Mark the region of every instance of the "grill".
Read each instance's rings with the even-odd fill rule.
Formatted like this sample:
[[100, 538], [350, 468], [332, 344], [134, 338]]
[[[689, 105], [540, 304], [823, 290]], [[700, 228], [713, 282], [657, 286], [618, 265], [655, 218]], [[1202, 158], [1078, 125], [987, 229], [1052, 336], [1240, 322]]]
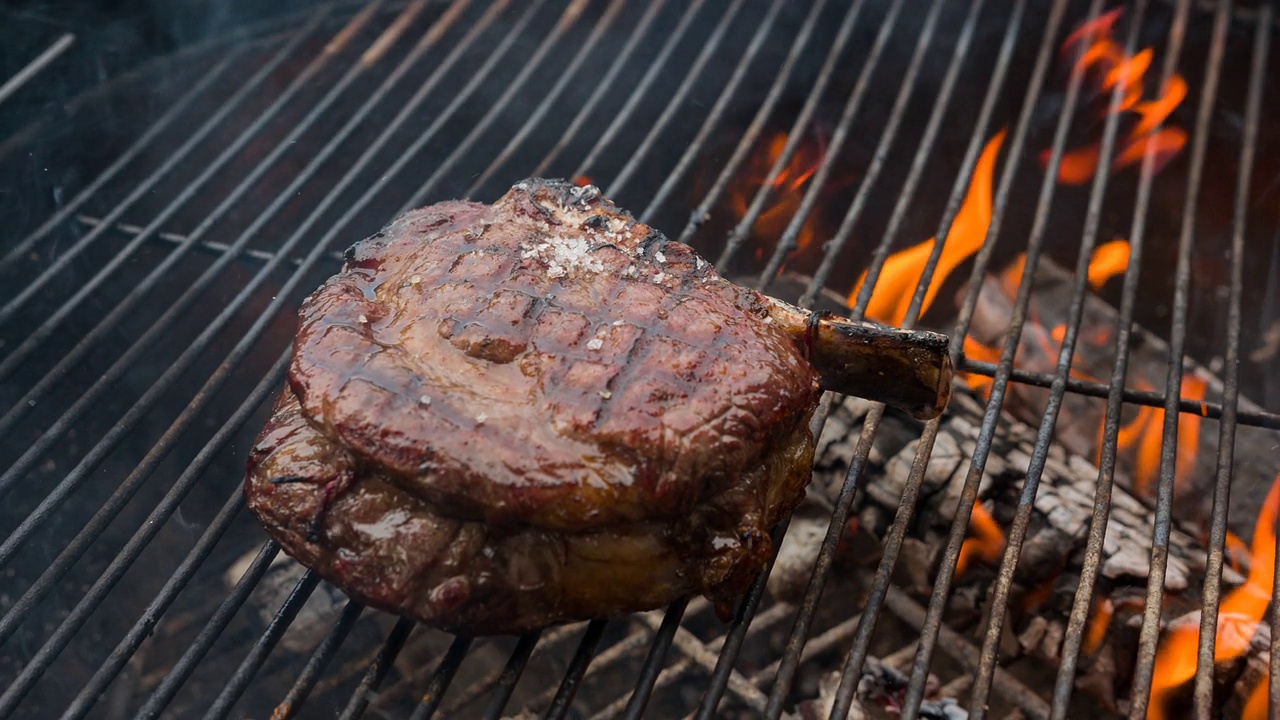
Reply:
[[[970, 717], [1146, 716], [1163, 635], [1182, 417], [1216, 424], [1204, 489], [1204, 583], [1187, 591], [1201, 606], [1197, 669], [1189, 696], [1198, 717], [1219, 717], [1225, 691], [1214, 683], [1215, 636], [1229, 568], [1228, 529], [1251, 527], [1275, 467], [1245, 467], [1251, 446], [1274, 448], [1280, 423], [1262, 330], [1277, 320], [1275, 213], [1265, 204], [1280, 160], [1280, 138], [1267, 128], [1274, 7], [1134, 0], [1118, 26], [1126, 56], [1154, 46], [1151, 88], [1187, 78], [1186, 104], [1164, 122], [1187, 128], [1186, 150], [1168, 165], [1151, 149], [1125, 172], [1101, 172], [1072, 189], [1057, 174], [1086, 134], [1108, 159], [1125, 143], [1125, 83], [1101, 93], [1062, 46], [1074, 27], [1106, 18], [1101, 0], [769, 2], [380, 0], [317, 7], [182, 52], [81, 96], [0, 143], [0, 161], [17, 189], [0, 200], [7, 223], [0, 316], [3, 469], [0, 717], [462, 716], [631, 717], [846, 717], [875, 677], [893, 676], [894, 705], [905, 718], [964, 716], [938, 698], [957, 696]], [[361, 608], [287, 559], [242, 510], [243, 459], [284, 377], [297, 302], [339, 267], [341, 250], [403, 210], [455, 196], [491, 200], [525, 176], [587, 177], [639, 218], [696, 247], [729, 277], [821, 309], [849, 292], [850, 317], [862, 319], [895, 252], [934, 235], [902, 324], [920, 322], [985, 146], [1005, 126], [986, 228], [945, 320], [957, 368], [990, 379], [926, 595], [904, 584], [945, 418], [915, 428], [902, 492], [858, 578], [843, 576], [851, 533], [894, 414], [872, 405], [847, 437], [848, 461], [835, 479], [793, 599], [775, 598], [763, 574], [724, 625], [702, 599], [680, 601], [661, 612], [550, 629], [518, 638], [456, 638]], [[1058, 666], [1007, 661], [1012, 608], [1045, 474], [1075, 401], [1100, 403], [1101, 439], [1079, 546], [1078, 588], [1067, 592]], [[1143, 527], [1152, 547], [1127, 704], [1101, 707], [1076, 685], [1096, 604], [1127, 418], [1144, 407], [1160, 412], [1157, 479]], [[1022, 391], [1042, 392], [1021, 487], [1014, 494], [979, 619], [955, 620], [961, 554], [990, 469], [1006, 443], [1005, 403]], [[985, 279], [1022, 251], [1027, 269], [1010, 298], [1010, 320], [988, 363], [968, 351]], [[1058, 342], [1044, 367], [1028, 367], [1021, 347], [1036, 321], [1038, 266], [1068, 265]], [[1117, 306], [1105, 379], [1071, 372], [1095, 293]], [[1109, 232], [1129, 240], [1127, 273], [1104, 290], [1090, 290], [1090, 258]], [[1161, 386], [1128, 383], [1145, 336], [1163, 335]], [[32, 88], [71, 42], [65, 38], [0, 90], [0, 104]], [[1205, 397], [1184, 392], [1190, 357], [1218, 370], [1223, 382]], [[1267, 653], [1271, 705], [1280, 708], [1280, 653]], [[815, 429], [830, 434], [842, 399], [825, 397]], [[1277, 642], [1275, 602], [1254, 643]], [[802, 183], [788, 175], [817, 146]]]

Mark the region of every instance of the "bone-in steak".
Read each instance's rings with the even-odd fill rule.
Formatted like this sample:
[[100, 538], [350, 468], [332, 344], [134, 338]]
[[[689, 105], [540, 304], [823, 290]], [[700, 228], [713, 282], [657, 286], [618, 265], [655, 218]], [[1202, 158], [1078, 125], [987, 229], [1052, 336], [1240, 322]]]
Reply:
[[287, 552], [363, 602], [467, 634], [517, 633], [554, 623], [657, 608], [689, 592], [726, 602], [742, 592], [769, 557], [769, 528], [796, 504], [807, 482], [814, 442], [807, 425], [819, 397], [819, 376], [804, 357], [803, 342], [773, 319], [765, 296], [727, 282], [687, 245], [671, 242], [600, 196], [598, 189], [530, 179], [491, 205], [453, 200], [407, 213], [378, 234], [348, 249], [345, 267], [304, 302], [287, 384], [249, 459], [246, 491], [250, 508]]

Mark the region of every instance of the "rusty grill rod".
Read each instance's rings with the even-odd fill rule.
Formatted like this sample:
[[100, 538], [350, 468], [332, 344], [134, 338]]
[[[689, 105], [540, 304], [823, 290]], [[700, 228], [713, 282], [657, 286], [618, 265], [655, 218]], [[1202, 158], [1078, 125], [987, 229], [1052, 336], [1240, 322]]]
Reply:
[[[1166, 390], [1166, 400], [1151, 561], [1146, 601], [1140, 633], [1137, 662], [1130, 700], [1130, 717], [1139, 720], [1146, 714], [1152, 682], [1160, 625], [1172, 514], [1173, 484], [1177, 450], [1178, 406], [1184, 363], [1190, 294], [1191, 253], [1193, 247], [1196, 221], [1196, 202], [1199, 196], [1208, 138], [1220, 75], [1232, 2], [1223, 0], [1215, 15], [1212, 40], [1192, 142], [1179, 245], [1169, 346], [1170, 351]], [[1179, 9], [1179, 20], [1189, 14], [1189, 0], [1184, 0]], [[1228, 428], [1224, 417], [1222, 431], [1234, 433], [1235, 427]], [[1218, 545], [1218, 573], [1221, 567], [1221, 545]], [[1183, 28], [1183, 22], [1177, 22], [1175, 28]], [[1197, 715], [1202, 717], [1199, 706], [1197, 702]], [[1210, 640], [1217, 632], [1209, 633]]]
[[[937, 435], [940, 420], [927, 422], [920, 438], [920, 445], [904, 488], [901, 503], [887, 534], [881, 558], [843, 669], [831, 715], [843, 718], [848, 714], [859, 677], [869, 653], [870, 645], [881, 608], [886, 598], [908, 524], [913, 520], [927, 462]], [[979, 115], [936, 236], [943, 241], [934, 243], [904, 320], [907, 327], [915, 326], [923, 304], [924, 292], [932, 278], [943, 247], [968, 185], [968, 179], [976, 166], [984, 137], [988, 135], [995, 104], [1003, 88], [1026, 2], [1020, 0], [1014, 6]], [[874, 255], [867, 274], [868, 278], [854, 305], [854, 314], [862, 317], [871, 297], [871, 293], [913, 198], [924, 164], [921, 159], [931, 153], [933, 140], [944, 113], [938, 110], [933, 117], [920, 151], [881, 242]], [[970, 25], [957, 45], [968, 45], [973, 31]], [[957, 71], [963, 61], [958, 51], [952, 69]], [[974, 4], [974, 18], [980, 10], [981, 2]], [[947, 78], [953, 84], [958, 72]]]
[[[1117, 354], [1113, 365], [1097, 485], [1085, 554], [1061, 653], [1062, 658], [1055, 682], [1052, 710], [1053, 720], [1065, 720], [1069, 701], [1074, 687], [1075, 675], [1089, 611], [1093, 604], [1103, 545], [1109, 520], [1123, 396], [1121, 390], [1125, 383], [1130, 355], [1130, 347], [1145, 238], [1146, 222], [1155, 172], [1154, 153], [1148, 151], [1144, 156], [1129, 236], [1131, 245], [1130, 262], [1124, 277], [1116, 333]], [[1161, 77], [1162, 86], [1169, 82], [1176, 68], [1183, 35], [1175, 30], [1186, 21], [1180, 20], [1171, 29], [1170, 44], [1176, 44], [1177, 53], [1173, 48], [1167, 50]]]
[[[1088, 268], [1097, 240], [1110, 172], [1098, 171], [1092, 182], [1078, 254], [1064, 337], [1061, 341], [1052, 384], [1015, 512], [1015, 516], [1007, 536], [994, 587], [990, 592], [990, 607], [978, 667], [975, 673], [969, 705], [973, 720], [982, 720], [986, 715], [993, 676], [998, 662], [999, 652], [1013, 579], [1030, 524], [1034, 503], [1045, 466], [1075, 353], [1075, 347], [1084, 315], [1084, 307], [1088, 285]], [[1123, 90], [1119, 84], [1112, 90], [1102, 136], [1099, 157], [1112, 157], [1118, 132]], [[1139, 0], [1134, 6], [1124, 52], [1126, 57], [1133, 57], [1146, 11], [1146, 0]], [[1056, 170], [1059, 160], [1050, 162], [1045, 181], [1056, 183]], [[1044, 228], [1044, 223], [1037, 223], [1030, 242], [1040, 244]], [[1035, 265], [1029, 253], [1027, 266], [1031, 271], [1023, 274], [1024, 282], [1035, 274]], [[1048, 216], [1048, 203], [1038, 208], [1044, 211], [1037, 219]]]
[[[848, 101], [822, 166], [817, 170], [800, 205], [779, 240], [774, 253], [756, 285], [762, 289], [780, 270], [786, 252], [796, 246], [799, 233], [827, 181], [840, 147], [846, 139], [882, 50], [890, 35], [901, 4], [891, 8]], [[855, 483], [846, 501], [844, 492], [837, 502], [799, 613], [796, 619], [774, 681], [765, 715], [771, 718], [779, 717], [800, 661], [811, 623], [830, 568], [831, 557], [823, 552], [828, 546], [833, 548], [845, 526], [856, 485], [856, 475], [851, 467], [845, 484]], [[926, 17], [884, 133], [875, 152], [875, 158], [865, 174], [858, 192], [841, 226], [842, 230], [848, 228], [861, 209], [865, 194], [876, 181], [895, 137], [902, 113], [915, 88], [916, 80], [924, 54], [932, 43], [942, 3], [935, 1]], [[832, 256], [838, 253], [842, 240], [838, 233], [827, 253]], [[812, 296], [807, 293], [802, 302], [812, 303]], [[872, 413], [877, 420], [882, 407]], [[864, 444], [859, 442], [859, 455]], [[971, 12], [971, 21], [977, 16]]]
[[1243, 267], [1245, 250], [1244, 239], [1250, 183], [1254, 165], [1260, 112], [1270, 33], [1270, 4], [1263, 16], [1267, 21], [1258, 23], [1255, 32], [1250, 80], [1246, 103], [1241, 151], [1233, 210], [1230, 258], [1230, 279], [1227, 318], [1227, 345], [1225, 357], [1222, 419], [1219, 428], [1219, 441], [1210, 529], [1209, 551], [1204, 586], [1204, 597], [1194, 690], [1195, 709], [1198, 717], [1207, 718], [1212, 709], [1214, 656], [1220, 600], [1222, 567], [1238, 419], [1240, 348], [1242, 321]]
[[[919, 647], [913, 663], [903, 707], [903, 720], [916, 720], [924, 696], [928, 673], [954, 576], [961, 545], [965, 536], [999, 417], [1015, 353], [1020, 339], [1034, 281], [1032, 274], [1024, 274], [982, 422], [927, 611]], [[1065, 2], [1058, 2], [1052, 9], [1015, 132], [1007, 152], [1005, 168], [995, 195], [990, 222], [982, 247], [975, 258], [964, 301], [952, 338], [952, 355], [958, 355], [974, 312], [982, 278], [986, 273], [1004, 217], [1016, 171], [1024, 151], [1034, 108], [1039, 101], [1052, 54], [1052, 41], [1057, 35], [1065, 9]], [[1026, 256], [1027, 267], [1036, 267], [1044, 242], [1044, 227], [1056, 184], [1056, 174], [1066, 142], [1070, 116], [1074, 111], [1083, 77], [1078, 66], [1071, 75], [1041, 188]], [[1100, 0], [1094, 0], [1088, 18], [1096, 18], [1100, 8]]]

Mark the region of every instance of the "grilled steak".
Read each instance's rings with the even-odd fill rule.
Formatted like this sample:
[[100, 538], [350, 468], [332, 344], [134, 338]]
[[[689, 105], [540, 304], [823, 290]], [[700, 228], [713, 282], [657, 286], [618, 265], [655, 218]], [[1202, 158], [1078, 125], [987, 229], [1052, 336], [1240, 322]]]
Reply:
[[[791, 309], [724, 280], [686, 245], [671, 242], [604, 199], [595, 188], [533, 180], [520, 183], [493, 205], [450, 201], [405, 214], [381, 232], [347, 250], [345, 267], [303, 303], [288, 383], [249, 457], [246, 492], [250, 508], [287, 552], [362, 602], [464, 634], [516, 633], [561, 622], [653, 609], [688, 593], [702, 593], [726, 607], [764, 566], [771, 548], [769, 529], [798, 502], [808, 477], [814, 440], [808, 427], [824, 378], [805, 358], [824, 329]], [[945, 403], [940, 385], [924, 392]]]

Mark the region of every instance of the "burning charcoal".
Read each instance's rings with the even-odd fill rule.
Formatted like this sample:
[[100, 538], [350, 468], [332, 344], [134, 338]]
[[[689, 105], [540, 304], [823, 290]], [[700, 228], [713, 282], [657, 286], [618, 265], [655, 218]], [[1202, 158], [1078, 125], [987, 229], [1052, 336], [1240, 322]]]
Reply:
[[[1018, 349], [1017, 365], [1020, 369], [1053, 374], [1072, 290], [1072, 274], [1043, 257], [1037, 268], [1029, 318]], [[1207, 527], [1218, 442], [1217, 422], [1182, 412], [1179, 418], [1178, 457], [1175, 474], [1175, 516], [1192, 526]], [[1247, 539], [1255, 515], [1280, 464], [1273, 451], [1274, 431], [1244, 425], [1238, 426], [1229, 522], [1234, 533]], [[1119, 448], [1116, 481], [1144, 502], [1154, 495], [1163, 422], [1162, 408], [1128, 407], [1122, 417], [1124, 425]], [[1097, 295], [1087, 294], [1072, 367], [1072, 378], [1084, 380], [1109, 378], [1115, 360], [1114, 333], [1118, 313]], [[965, 352], [999, 347], [1009, 326], [1022, 265], [1018, 263], [984, 280]], [[1106, 400], [1069, 393], [1063, 400], [1062, 414], [1055, 428], [1055, 438], [1074, 454], [1097, 461]], [[1146, 391], [1164, 387], [1169, 355], [1168, 344], [1143, 327], [1135, 325], [1127, 386]], [[1004, 407], [1023, 422], [1038, 426], [1048, 399], [1048, 389], [1015, 382], [1009, 388]], [[1182, 397], [1221, 402], [1222, 381], [1202, 365], [1186, 357]], [[1262, 409], [1247, 398], [1240, 397], [1240, 410], [1251, 411]], [[1101, 247], [1094, 257], [1098, 264], [1108, 259]]]
[[784, 602], [797, 603], [802, 599], [808, 584], [818, 552], [828, 530], [829, 520], [801, 516], [793, 518], [777, 555], [774, 567], [768, 578], [768, 589], [775, 598]]

